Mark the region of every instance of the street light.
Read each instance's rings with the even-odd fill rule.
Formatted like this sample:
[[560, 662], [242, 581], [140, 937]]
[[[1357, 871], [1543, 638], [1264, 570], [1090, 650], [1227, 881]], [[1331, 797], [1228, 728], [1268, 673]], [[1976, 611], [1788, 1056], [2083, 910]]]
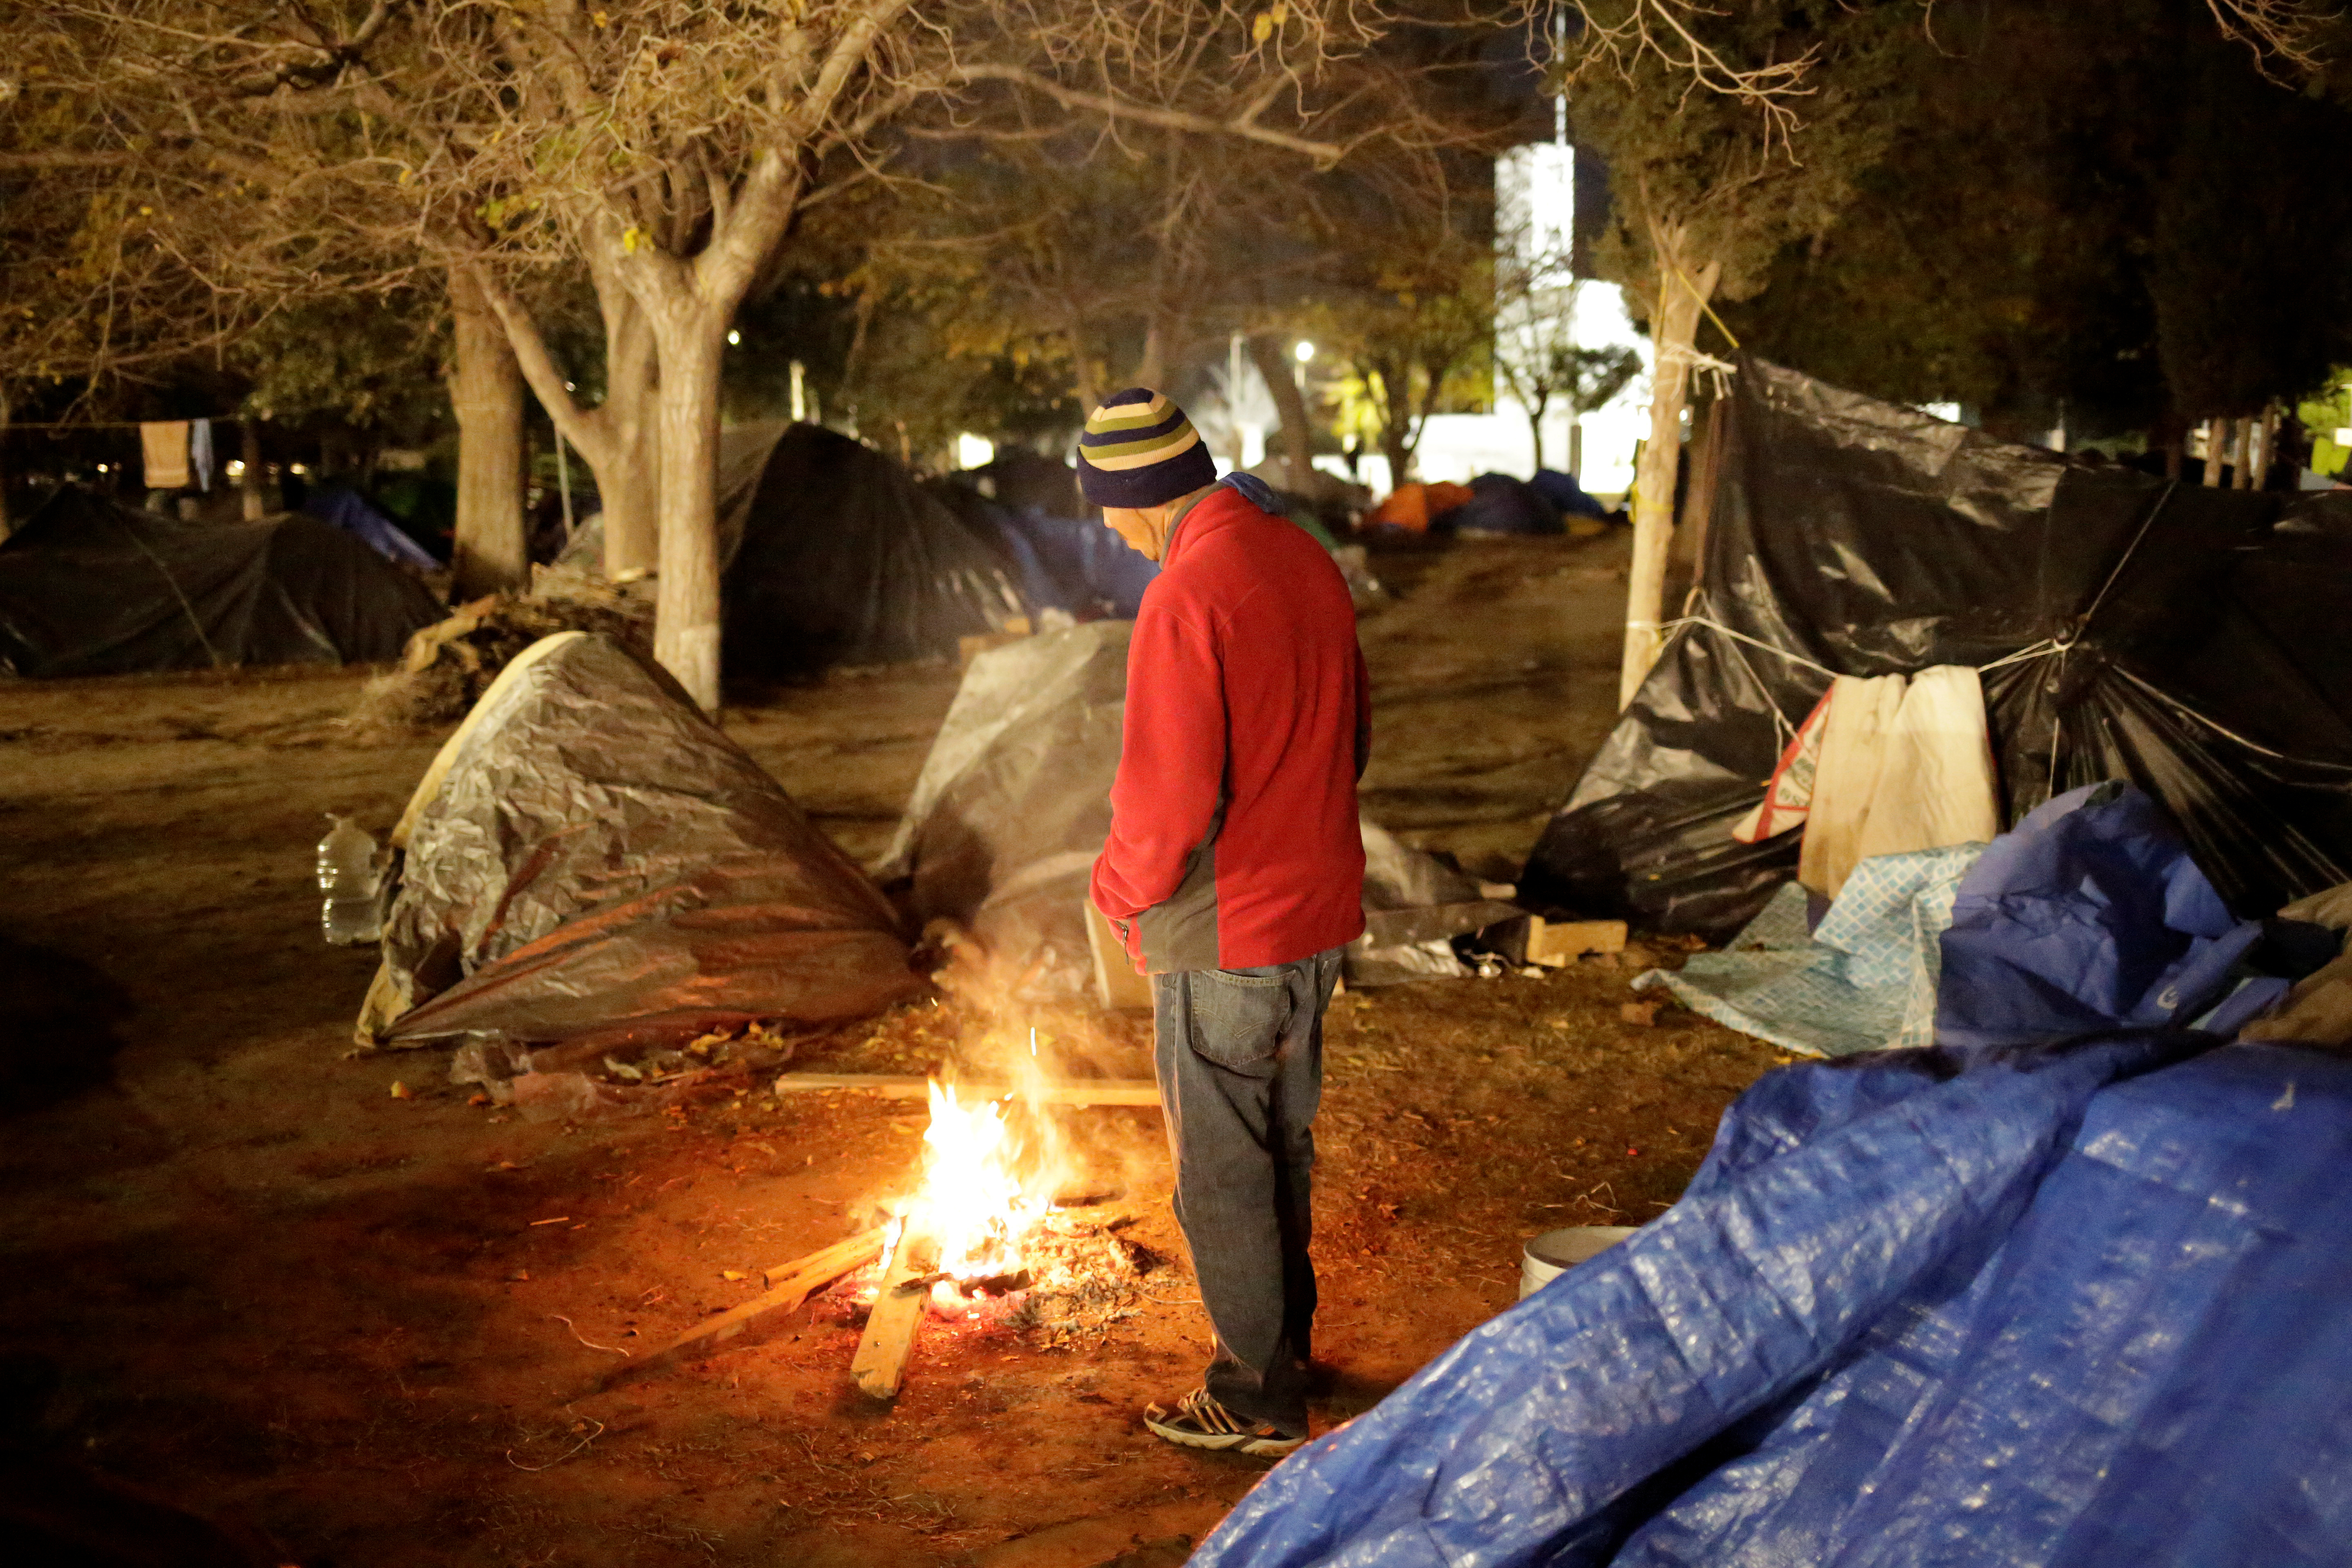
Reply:
[[1301, 341], [1296, 345], [1295, 355], [1297, 362], [1302, 366], [1313, 361], [1316, 351], [1314, 343], [1307, 341]]
[[741, 340], [740, 330], [730, 329], [727, 335], [727, 342], [731, 346], [740, 344]]

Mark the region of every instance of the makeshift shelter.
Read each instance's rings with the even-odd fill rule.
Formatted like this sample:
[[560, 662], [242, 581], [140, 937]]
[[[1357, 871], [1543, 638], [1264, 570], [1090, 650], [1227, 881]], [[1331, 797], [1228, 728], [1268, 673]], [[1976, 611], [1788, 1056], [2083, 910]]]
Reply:
[[1475, 493], [1469, 487], [1444, 481], [1431, 483], [1411, 481], [1398, 486], [1365, 517], [1367, 529], [1392, 529], [1412, 534], [1424, 534], [1449, 513], [1470, 501]]
[[1131, 620], [1139, 608], [1143, 591], [1159, 574], [1159, 565], [1133, 549], [1097, 519], [1050, 513], [1034, 506], [1013, 507], [982, 495], [961, 474], [936, 483], [931, 491], [974, 532], [995, 542], [1013, 566], [1014, 583], [1021, 598], [1034, 611], [1056, 608], [1082, 620], [1105, 616]]
[[[1003, 556], [895, 462], [852, 439], [814, 425], [768, 426], [770, 447], [747, 497], [730, 509], [722, 523], [724, 647], [730, 670], [756, 676], [790, 677], [837, 664], [870, 664], [955, 654], [961, 637], [992, 632], [1027, 612]], [[754, 429], [735, 433], [747, 445], [760, 438]]]
[[2164, 805], [2227, 904], [2240, 918], [2268, 915], [2294, 897], [2352, 879], [2352, 627], [2338, 602], [2352, 560], [2352, 509], [2337, 497], [2296, 498], [2175, 485], [2113, 468], [2091, 468], [1749, 359], [1736, 378], [1719, 475], [1689, 605], [1641, 690], [1535, 847], [1520, 886], [1528, 897], [1718, 941], [1741, 928], [1795, 870], [1807, 829], [1745, 843], [1733, 831], [1757, 806], [1785, 748], [1836, 677], [1879, 678], [1954, 667], [1982, 681], [1994, 771], [1996, 825], [2012, 824], [2053, 795], [2106, 778], [2129, 779]]
[[[730, 428], [720, 435], [718, 487], [724, 663], [730, 673], [766, 679], [796, 679], [839, 664], [875, 664], [957, 654], [961, 637], [993, 632], [1030, 610], [1015, 584], [1015, 567], [991, 533], [973, 528], [890, 458], [846, 437], [814, 425], [770, 422]], [[579, 527], [557, 564], [592, 572], [602, 569], [602, 516]]]
[[681, 1041], [713, 1027], [768, 1019], [817, 1026], [874, 1013], [919, 988], [893, 910], [773, 781], [656, 667], [601, 637], [570, 631], [541, 641], [509, 665], [439, 753], [394, 833], [398, 884], [384, 923], [383, 962], [360, 1022], [362, 1040], [408, 1046], [482, 1034], [519, 1041]]
[[1548, 468], [1539, 468], [1528, 482], [1529, 486], [1562, 517], [1582, 517], [1605, 521], [1612, 515], [1609, 509], [1584, 490], [1574, 475]]
[[2232, 917], [2163, 812], [2137, 788], [2114, 781], [2080, 787], [2037, 807], [2011, 832], [1995, 838], [1866, 858], [1810, 931], [1806, 889], [1786, 884], [1724, 952], [1692, 955], [1678, 971], [1653, 971], [1636, 978], [1635, 989], [1662, 986], [1684, 1003], [1729, 1026], [1799, 1051], [1836, 1056], [1892, 1047], [2049, 1044], [2106, 1027], [2182, 1024], [2227, 1035], [2283, 998], [2289, 985], [2341, 949], [2340, 938], [2315, 924], [2303, 943], [2263, 942], [2263, 923]]
[[1194, 1568], [1691, 1568], [2032, 1563], [2050, 1568], [2333, 1565], [2352, 1558], [2352, 1426], [2345, 1422], [2340, 1368], [2351, 1358], [2352, 1198], [2341, 1173], [2352, 1132], [2352, 1060], [2300, 1049], [2219, 1044], [2210, 1034], [2141, 1031], [2011, 1053], [1909, 1051], [1770, 1073], [1727, 1113], [1706, 1163], [1676, 1206], [1466, 1336], [1372, 1409], [1291, 1457], [1253, 1489], [1192, 1559]]
[[[872, 871], [886, 887], [899, 884], [917, 920], [950, 919], [966, 927], [1037, 997], [1077, 994], [1092, 983], [1092, 959], [1084, 914], [1091, 868], [1109, 829], [1109, 794], [1120, 752], [1129, 622], [1101, 621], [1027, 638], [973, 658], [925, 763], [895, 837]], [[1358, 984], [1462, 972], [1444, 939], [1514, 917], [1516, 908], [1483, 900], [1476, 881], [1366, 824], [1368, 933], [1349, 953], [1347, 973]]]
[[371, 662], [395, 658], [411, 633], [440, 618], [444, 609], [414, 576], [394, 568], [349, 533], [310, 517], [286, 515], [247, 523], [182, 523], [75, 487], [58, 490], [0, 545], [0, 665], [26, 677], [67, 677], [266, 665]]
[[1540, 491], [1528, 482], [1497, 472], [1479, 475], [1471, 481], [1472, 498], [1444, 516], [1444, 526], [1457, 533], [1514, 535], [1556, 535], [1566, 531], [1561, 513]]
[[434, 571], [442, 564], [383, 512], [357, 492], [345, 486], [332, 485], [310, 490], [303, 499], [299, 510], [352, 535], [386, 560], [424, 571]]

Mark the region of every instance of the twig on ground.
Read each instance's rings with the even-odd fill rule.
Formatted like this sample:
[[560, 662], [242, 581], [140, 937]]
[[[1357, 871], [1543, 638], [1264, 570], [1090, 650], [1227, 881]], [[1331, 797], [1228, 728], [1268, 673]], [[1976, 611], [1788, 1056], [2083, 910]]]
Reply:
[[532, 1473], [538, 1473], [554, 1468], [584, 1449], [607, 1428], [602, 1422], [593, 1422], [596, 1430], [589, 1434], [572, 1448], [546, 1465], [535, 1467], [521, 1464], [514, 1460], [510, 1449], [505, 1453], [509, 1464], [518, 1469]]
[[548, 1314], [551, 1318], [562, 1322], [574, 1335], [575, 1339], [584, 1346], [591, 1349], [622, 1355], [626, 1357], [634, 1353], [626, 1348], [605, 1346], [590, 1342], [581, 1335], [570, 1319], [561, 1314]]

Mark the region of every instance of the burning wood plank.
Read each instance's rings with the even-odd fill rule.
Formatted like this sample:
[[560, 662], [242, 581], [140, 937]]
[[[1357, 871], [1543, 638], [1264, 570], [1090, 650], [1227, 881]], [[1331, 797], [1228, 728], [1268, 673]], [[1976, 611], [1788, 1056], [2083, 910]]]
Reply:
[[[1029, 1103], [1084, 1106], [1157, 1106], [1160, 1103], [1157, 1083], [1149, 1079], [1064, 1079], [1045, 1081], [1027, 1089], [1008, 1084], [964, 1083], [961, 1089], [992, 1099], [1013, 1093]], [[778, 1094], [827, 1090], [855, 1090], [899, 1099], [926, 1099], [929, 1079], [919, 1076], [847, 1074], [787, 1073], [774, 1080], [772, 1091]]]
[[931, 1249], [929, 1238], [904, 1234], [891, 1254], [885, 1276], [852, 1364], [852, 1378], [860, 1392], [879, 1401], [894, 1400], [898, 1392], [929, 1294], [919, 1281], [925, 1271], [921, 1256]]
[[764, 1293], [704, 1321], [645, 1356], [610, 1372], [603, 1382], [606, 1387], [629, 1374], [675, 1358], [682, 1352], [718, 1344], [739, 1334], [757, 1320], [798, 1309], [809, 1297], [838, 1279], [864, 1266], [883, 1248], [888, 1229], [885, 1226], [874, 1228], [796, 1260], [764, 1271], [770, 1288]]

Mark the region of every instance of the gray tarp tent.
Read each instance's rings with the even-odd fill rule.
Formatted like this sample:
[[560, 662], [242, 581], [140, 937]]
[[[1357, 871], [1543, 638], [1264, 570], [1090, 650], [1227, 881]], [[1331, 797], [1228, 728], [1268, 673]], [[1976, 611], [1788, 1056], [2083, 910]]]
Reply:
[[604, 638], [573, 631], [541, 640], [508, 667], [436, 759], [393, 837], [403, 859], [383, 935], [383, 963], [362, 1020], [362, 1037], [405, 1046], [485, 1033], [520, 1041], [665, 1041], [755, 1019], [824, 1024], [874, 1013], [919, 988], [889, 904], [753, 760], [703, 716], [667, 676]]
[[[893, 841], [873, 870], [885, 886], [906, 883], [906, 900], [919, 921], [950, 918], [966, 926], [1038, 996], [1077, 994], [1088, 983], [1092, 966], [1083, 912], [1092, 863], [1109, 830], [1108, 792], [1119, 757], [1129, 621], [1101, 621], [1024, 639], [974, 658], [936, 740]], [[1476, 880], [1366, 823], [1368, 934], [1349, 953], [1348, 976], [1358, 984], [1463, 973], [1444, 939], [1515, 916], [1512, 907], [1483, 900]]]

